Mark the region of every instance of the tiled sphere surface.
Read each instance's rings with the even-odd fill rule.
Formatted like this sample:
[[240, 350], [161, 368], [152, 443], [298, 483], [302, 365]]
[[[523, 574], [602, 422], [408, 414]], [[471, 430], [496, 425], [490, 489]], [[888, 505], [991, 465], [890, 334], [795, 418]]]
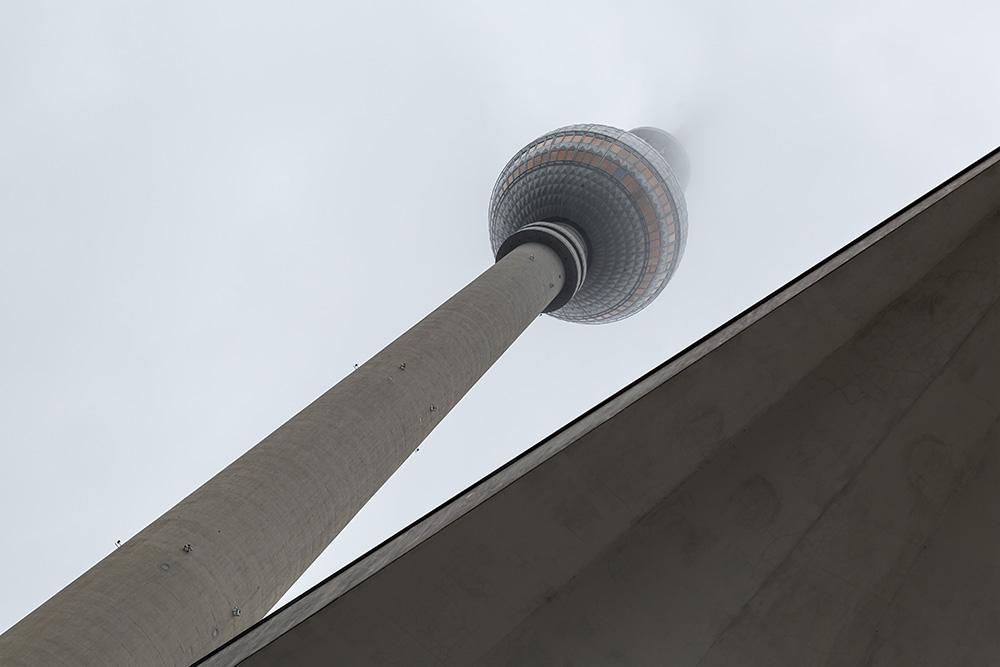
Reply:
[[564, 127], [536, 139], [516, 154], [503, 170], [492, 192], [489, 214], [490, 235], [494, 254], [509, 235], [531, 222], [553, 220], [570, 222], [582, 231], [589, 245], [588, 268], [585, 283], [566, 305], [548, 314], [564, 320], [598, 324], [623, 319], [639, 311], [655, 299], [672, 276], [682, 256], [687, 230], [686, 211], [682, 188], [663, 155], [645, 141], [629, 132], [603, 125], [589, 124]]

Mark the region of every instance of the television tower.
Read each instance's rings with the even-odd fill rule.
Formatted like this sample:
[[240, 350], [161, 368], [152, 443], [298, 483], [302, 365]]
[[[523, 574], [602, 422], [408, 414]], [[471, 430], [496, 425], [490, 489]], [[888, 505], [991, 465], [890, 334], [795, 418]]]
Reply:
[[349, 521], [517, 337], [541, 313], [574, 322], [601, 323], [624, 319], [645, 307], [662, 291], [681, 259], [687, 232], [683, 193], [688, 161], [674, 137], [659, 129], [643, 127], [628, 132], [602, 125], [574, 125], [551, 132], [523, 147], [502, 170], [489, 205], [489, 227], [496, 263], [429, 315], [211, 479], [0, 636], [0, 664], [7, 666], [188, 665], [262, 618]]

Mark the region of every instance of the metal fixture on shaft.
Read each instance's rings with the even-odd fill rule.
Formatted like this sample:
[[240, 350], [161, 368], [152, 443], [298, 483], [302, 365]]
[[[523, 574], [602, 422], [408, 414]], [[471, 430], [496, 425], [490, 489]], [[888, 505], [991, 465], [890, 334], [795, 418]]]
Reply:
[[356, 513], [532, 321], [543, 312], [567, 321], [599, 323], [623, 319], [646, 307], [662, 290], [680, 262], [687, 230], [682, 180], [686, 178], [686, 159], [673, 137], [657, 129], [640, 127], [631, 133], [600, 125], [575, 125], [546, 134], [522, 149], [503, 170], [493, 191], [489, 212], [490, 236], [497, 262], [400, 337], [127, 542], [122, 545], [0, 637], [0, 665], [188, 665], [262, 618]]

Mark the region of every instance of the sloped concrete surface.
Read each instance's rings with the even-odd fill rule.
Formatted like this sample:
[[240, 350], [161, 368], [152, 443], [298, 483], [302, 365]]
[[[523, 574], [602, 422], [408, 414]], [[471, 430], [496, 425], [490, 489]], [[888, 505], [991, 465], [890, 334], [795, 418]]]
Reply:
[[[994, 301], [1000, 293], [1000, 225], [994, 220], [816, 369], [686, 481], [492, 649], [482, 664], [655, 664], [659, 655], [678, 665], [761, 667], [777, 665], [868, 665], [886, 651], [879, 626], [954, 497], [980, 466], [1000, 410], [1000, 373], [1000, 321]], [[950, 660], [923, 663], [907, 653], [907, 659], [873, 664], [952, 665]], [[965, 548], [977, 549], [975, 535]]]

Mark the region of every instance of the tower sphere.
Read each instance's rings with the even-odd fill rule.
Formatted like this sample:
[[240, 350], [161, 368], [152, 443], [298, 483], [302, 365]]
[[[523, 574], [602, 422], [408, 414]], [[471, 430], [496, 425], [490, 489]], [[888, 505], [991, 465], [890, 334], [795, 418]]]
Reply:
[[492, 194], [489, 212], [491, 244], [499, 260], [512, 244], [505, 241], [516, 234], [536, 241], [538, 233], [572, 229], [585, 244], [584, 273], [561, 299], [556, 299], [547, 312], [558, 319], [595, 324], [620, 320], [635, 314], [654, 300], [672, 276], [682, 256], [687, 233], [687, 215], [682, 189], [687, 176], [686, 156], [676, 139], [660, 129], [644, 127], [630, 132], [603, 125], [585, 124], [564, 127], [543, 135], [520, 150], [502, 170]]

